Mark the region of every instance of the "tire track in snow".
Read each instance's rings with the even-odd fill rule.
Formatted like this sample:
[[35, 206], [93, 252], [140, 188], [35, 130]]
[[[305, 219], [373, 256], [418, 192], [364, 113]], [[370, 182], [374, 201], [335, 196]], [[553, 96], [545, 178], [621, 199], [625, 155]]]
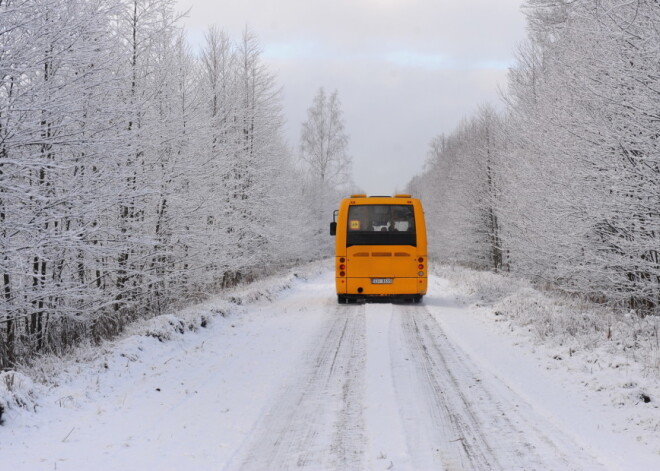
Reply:
[[305, 366], [291, 383], [287, 385], [271, 407], [257, 423], [252, 434], [237, 456], [228, 465], [226, 469], [252, 470], [304, 468], [311, 469], [361, 469], [365, 439], [362, 409], [362, 398], [365, 357], [365, 321], [364, 306], [333, 306], [334, 310], [317, 344], [310, 349]]
[[[403, 306], [395, 311], [399, 320], [399, 333], [391, 332], [391, 338], [400, 335], [403, 344], [400, 349], [405, 358], [393, 359], [393, 368], [401, 371], [395, 377], [395, 385], [399, 394], [411, 450], [416, 451], [417, 466], [424, 469], [439, 468], [447, 470], [537, 470], [551, 469], [574, 470], [603, 468], [581, 449], [565, 438], [560, 430], [539, 416], [505, 385], [482, 380], [486, 375], [466, 355], [451, 344], [438, 323], [424, 306]], [[421, 400], [422, 404], [410, 404]]]
[[[419, 445], [410, 445], [423, 455], [418, 457], [418, 465], [422, 465], [420, 459], [424, 462], [424, 466], [439, 466], [447, 470], [478, 470], [501, 469], [492, 449], [484, 437], [483, 432], [469, 404], [469, 399], [464, 396], [456, 379], [452, 373], [447, 360], [438, 346], [428, 335], [428, 324], [424, 322], [423, 308], [405, 306], [398, 310], [401, 332], [408, 361], [414, 370], [408, 377], [413, 380], [413, 390], [417, 389], [415, 402], [419, 401], [417, 410], [410, 410], [411, 398], [401, 397], [402, 409], [409, 419], [416, 418], [414, 423], [407, 419], [409, 439], [415, 437], [418, 443], [423, 443], [426, 449], [420, 449]], [[422, 431], [418, 420], [423, 422]], [[412, 394], [409, 389], [404, 395]], [[417, 430], [410, 430], [412, 425]]]

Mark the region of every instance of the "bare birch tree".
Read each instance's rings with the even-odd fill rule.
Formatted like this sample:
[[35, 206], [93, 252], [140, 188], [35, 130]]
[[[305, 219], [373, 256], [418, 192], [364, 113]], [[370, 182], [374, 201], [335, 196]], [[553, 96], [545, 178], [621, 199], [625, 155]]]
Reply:
[[315, 96], [312, 104], [307, 112], [307, 120], [302, 124], [300, 143], [300, 157], [307, 179], [303, 194], [308, 203], [306, 209], [309, 213], [308, 218], [311, 222], [309, 229], [313, 235], [325, 234], [327, 222], [333, 209], [337, 207], [339, 198], [352, 184], [350, 179], [351, 161], [348, 151], [348, 136], [346, 132], [338, 91], [334, 91], [329, 97], [321, 86]]

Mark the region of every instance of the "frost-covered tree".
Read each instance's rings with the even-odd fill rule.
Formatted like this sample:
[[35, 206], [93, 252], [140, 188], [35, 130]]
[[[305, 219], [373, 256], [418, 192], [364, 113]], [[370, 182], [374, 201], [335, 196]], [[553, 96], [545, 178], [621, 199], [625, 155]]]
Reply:
[[[660, 262], [658, 251], [660, 228], [660, 163], [658, 155], [660, 89], [658, 67], [660, 40], [657, 27], [660, 13], [656, 2], [644, 0], [629, 2], [591, 0], [547, 2], [543, 0], [528, 0], [525, 5], [529, 26], [529, 39], [517, 50], [517, 64], [511, 69], [506, 97], [507, 108], [501, 119], [502, 136], [492, 167], [495, 185], [490, 193], [496, 202], [490, 228], [498, 227], [500, 255], [513, 272], [556, 288], [656, 313], [660, 302]], [[478, 178], [471, 155], [485, 155], [476, 151], [484, 137], [462, 124], [457, 131], [446, 138], [438, 154], [420, 180], [433, 201], [428, 205], [442, 215], [442, 224], [450, 225], [439, 232], [440, 257], [462, 263], [472, 263], [473, 257], [455, 257], [462, 247], [453, 247], [454, 236], [461, 234], [469, 247], [478, 247], [482, 226], [467, 224], [482, 199], [474, 196], [488, 194], [488, 179]], [[476, 178], [460, 178], [461, 171]], [[452, 189], [450, 195], [442, 188], [443, 184]], [[460, 195], [455, 204], [451, 196]]]
[[[657, 304], [658, 288], [657, 228], [658, 224], [657, 193], [657, 122], [655, 110], [658, 100], [654, 66], [659, 38], [654, 25], [658, 18], [657, 4], [641, 1], [624, 4], [617, 2], [580, 2], [549, 6], [529, 1], [530, 23], [533, 27], [535, 49], [543, 53], [535, 62], [540, 65], [533, 94], [524, 81], [512, 81], [511, 88], [515, 98], [513, 112], [520, 116], [519, 141], [528, 148], [535, 148], [533, 155], [542, 157], [531, 170], [542, 169], [550, 185], [536, 198], [527, 198], [545, 205], [553, 230], [549, 239], [552, 257], [536, 257], [565, 288], [652, 307]], [[535, 97], [534, 103], [528, 98], [519, 100], [526, 95]], [[530, 69], [524, 62], [520, 68], [525, 71]]]
[[0, 57], [0, 116], [2, 211], [1, 224], [4, 295], [2, 309], [6, 341], [0, 354], [0, 367], [31, 350], [47, 350], [60, 340], [66, 342], [72, 326], [79, 325], [82, 314], [97, 313], [106, 300], [100, 293], [104, 287], [108, 259], [113, 253], [102, 241], [107, 241], [104, 213], [116, 200], [114, 159], [125, 149], [114, 130], [123, 113], [116, 105], [119, 92], [116, 79], [117, 51], [109, 21], [121, 6], [115, 1], [4, 2], [0, 7], [2, 53]]
[[425, 175], [416, 180], [416, 193], [425, 200], [431, 240], [443, 241], [436, 246], [432, 246], [432, 253], [448, 261], [479, 267], [487, 267], [497, 270], [502, 268], [503, 262], [501, 222], [499, 216], [501, 209], [501, 194], [502, 126], [499, 118], [491, 107], [481, 106], [475, 118], [462, 122], [456, 132], [449, 136], [440, 135], [431, 142]]
[[346, 132], [341, 103], [337, 90], [328, 96], [322, 86], [315, 96], [312, 104], [307, 111], [307, 119], [302, 125], [300, 143], [300, 157], [306, 178], [303, 196], [308, 203], [306, 208], [309, 213], [309, 219], [314, 222], [310, 229], [315, 235], [327, 233], [327, 224], [332, 212], [338, 205], [339, 198], [352, 186], [351, 173], [351, 159], [348, 153], [348, 136]]
[[315, 256], [300, 230], [306, 216], [295, 209], [300, 200], [290, 186], [295, 171], [282, 138], [280, 99], [275, 79], [261, 59], [257, 40], [247, 32], [238, 43], [211, 29], [205, 51], [199, 60], [190, 52], [178, 24], [173, 0], [19, 0], [0, 2], [0, 288], [0, 370], [39, 352], [61, 352], [83, 340], [97, 341], [120, 331], [131, 319], [156, 313], [206, 296], [225, 285], [252, 278], [276, 266]]
[[314, 98], [312, 106], [308, 110], [307, 119], [302, 126], [300, 146], [300, 154], [302, 159], [306, 164], [312, 178], [324, 186], [331, 188], [337, 188], [345, 185], [350, 174], [351, 161], [347, 151], [348, 143], [338, 91], [335, 91], [328, 97], [324, 89], [320, 88]]

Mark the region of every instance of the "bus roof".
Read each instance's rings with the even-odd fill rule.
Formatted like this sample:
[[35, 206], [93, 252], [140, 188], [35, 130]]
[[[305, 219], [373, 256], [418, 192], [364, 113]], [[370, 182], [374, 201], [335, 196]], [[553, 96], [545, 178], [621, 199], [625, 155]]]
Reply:
[[[413, 196], [410, 194], [396, 194], [395, 193], [394, 198], [410, 198]], [[349, 198], [367, 198], [367, 194], [353, 194], [349, 196], [351, 197]], [[369, 198], [389, 198], [392, 196], [386, 195], [370, 195]]]

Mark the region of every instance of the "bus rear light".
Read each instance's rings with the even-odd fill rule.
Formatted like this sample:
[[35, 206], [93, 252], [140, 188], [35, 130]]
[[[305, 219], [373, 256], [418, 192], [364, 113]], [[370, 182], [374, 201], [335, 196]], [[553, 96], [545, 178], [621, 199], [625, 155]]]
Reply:
[[423, 270], [424, 269], [424, 265], [423, 264], [419, 264], [418, 267], [419, 270]]
[[423, 257], [419, 257], [418, 260], [419, 263], [423, 263], [424, 260]]
[[347, 267], [343, 264], [342, 264], [339, 266], [340, 270], [345, 270], [346, 268]]
[[423, 275], [424, 277], [424, 272], [420, 271], [419, 273], [418, 271], [418, 276], [422, 277]]
[[345, 272], [343, 271], [342, 271], [338, 274], [342, 277], [346, 276], [345, 275]]
[[345, 258], [343, 258], [343, 257], [339, 259], [340, 263], [344, 263], [346, 261]]

